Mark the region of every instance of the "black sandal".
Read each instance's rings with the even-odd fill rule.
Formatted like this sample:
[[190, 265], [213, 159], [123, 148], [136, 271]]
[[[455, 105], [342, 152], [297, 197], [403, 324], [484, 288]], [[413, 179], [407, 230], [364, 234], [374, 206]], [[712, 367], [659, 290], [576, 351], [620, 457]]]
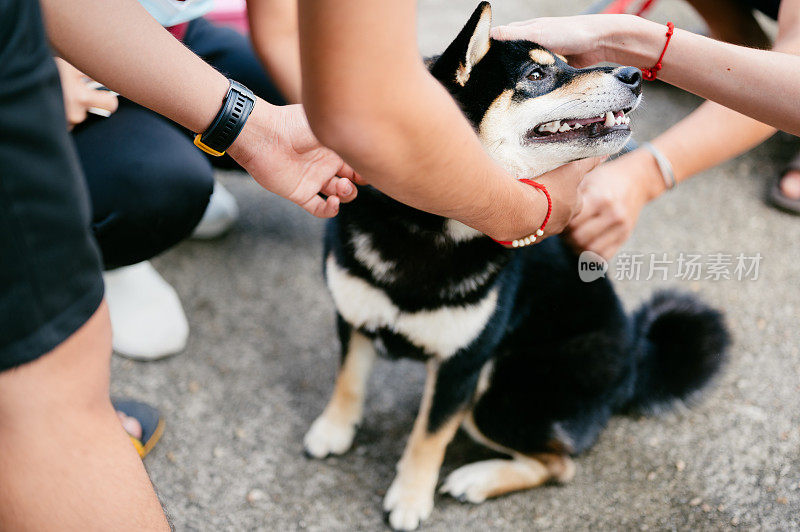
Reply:
[[112, 398], [112, 404], [115, 410], [137, 420], [141, 426], [142, 432], [141, 440], [130, 435], [131, 441], [139, 454], [140, 458], [144, 458], [153, 448], [163, 434], [164, 426], [164, 421], [158, 410], [151, 406], [141, 402], [126, 399]]
[[800, 199], [792, 199], [784, 195], [780, 187], [780, 183], [787, 172], [792, 171], [800, 172], [800, 153], [793, 160], [789, 162], [787, 166], [771, 183], [767, 197], [769, 203], [783, 211], [800, 216]]

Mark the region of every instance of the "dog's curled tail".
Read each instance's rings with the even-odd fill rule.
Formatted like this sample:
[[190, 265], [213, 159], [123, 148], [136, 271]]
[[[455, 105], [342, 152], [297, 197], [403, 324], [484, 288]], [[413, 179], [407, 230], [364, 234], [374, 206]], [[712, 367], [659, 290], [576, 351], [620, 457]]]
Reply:
[[655, 411], [668, 406], [676, 399], [686, 399], [707, 384], [724, 363], [727, 349], [730, 344], [730, 336], [722, 313], [690, 295], [666, 291], [657, 293], [634, 314], [634, 323], [638, 356], [633, 394], [627, 406], [629, 410]]

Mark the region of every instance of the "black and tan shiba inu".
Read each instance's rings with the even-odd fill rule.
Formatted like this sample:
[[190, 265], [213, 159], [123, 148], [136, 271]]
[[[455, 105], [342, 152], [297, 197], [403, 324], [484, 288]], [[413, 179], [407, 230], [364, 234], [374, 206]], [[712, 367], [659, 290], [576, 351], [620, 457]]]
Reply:
[[[418, 417], [383, 504], [393, 529], [412, 530], [431, 513], [438, 474], [446, 447], [461, 426], [477, 441], [509, 457], [468, 464], [453, 472], [444, 482], [440, 491], [473, 503], [508, 492], [535, 487], [549, 480], [568, 481], [575, 473], [572, 457], [591, 447], [612, 414], [634, 408], [647, 408], [689, 395], [706, 383], [721, 363], [729, 339], [720, 313], [687, 296], [659, 294], [632, 317], [627, 316], [606, 278], [587, 284], [579, 280], [576, 256], [556, 237], [520, 250], [508, 250], [463, 224], [412, 209], [366, 186], [329, 226], [326, 239], [325, 276], [336, 306], [343, 358], [332, 399], [304, 438], [306, 453], [319, 458], [348, 451], [362, 416], [365, 386], [376, 352], [425, 360], [429, 372]], [[483, 2], [446, 52], [429, 62], [430, 71], [450, 92], [474, 126], [486, 150], [513, 175], [531, 178], [571, 160], [617, 152], [630, 136], [628, 113], [639, 105], [641, 72], [627, 67], [572, 68], [560, 57], [530, 42], [503, 42], [490, 40], [491, 9]]]

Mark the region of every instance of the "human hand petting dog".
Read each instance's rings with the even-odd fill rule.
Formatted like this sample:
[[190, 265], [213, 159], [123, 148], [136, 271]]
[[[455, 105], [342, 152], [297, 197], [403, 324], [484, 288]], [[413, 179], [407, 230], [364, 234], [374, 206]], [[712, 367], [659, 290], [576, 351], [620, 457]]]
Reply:
[[88, 112], [92, 109], [100, 109], [110, 114], [116, 111], [118, 107], [118, 100], [116, 95], [109, 91], [92, 88], [88, 83], [90, 79], [83, 73], [66, 61], [60, 58], [55, 58], [61, 84], [67, 121], [69, 130], [86, 120]]
[[259, 99], [244, 128], [228, 152], [262, 187], [295, 203], [316, 217], [329, 218], [337, 215], [340, 204], [352, 201], [358, 195], [354, 183], [364, 183], [357, 173], [334, 152], [320, 144], [310, 129], [302, 106], [296, 105], [277, 107]]
[[555, 235], [561, 233], [575, 217], [579, 216], [585, 204], [584, 197], [586, 188], [582, 186], [583, 178], [608, 158], [604, 156], [574, 161], [539, 176], [534, 180], [546, 186], [550, 194], [552, 203], [552, 212], [548, 223], [544, 231], [544, 237]]
[[582, 184], [582, 207], [579, 213], [570, 221], [564, 234], [565, 239], [577, 252], [592, 251], [609, 260], [616, 254], [621, 246], [630, 238], [641, 211], [649, 200], [644, 188], [638, 185], [636, 175], [641, 171], [637, 168], [625, 168], [624, 161], [621, 168], [618, 160], [600, 166], [588, 174]]
[[498, 26], [492, 29], [492, 38], [499, 40], [526, 40], [535, 42], [567, 57], [571, 66], [581, 68], [609, 60], [604, 49], [606, 36], [614, 34], [614, 27], [624, 26], [631, 15], [602, 15], [602, 19], [598, 20], [598, 15], [580, 15], [568, 17], [547, 17], [515, 22], [502, 26]]

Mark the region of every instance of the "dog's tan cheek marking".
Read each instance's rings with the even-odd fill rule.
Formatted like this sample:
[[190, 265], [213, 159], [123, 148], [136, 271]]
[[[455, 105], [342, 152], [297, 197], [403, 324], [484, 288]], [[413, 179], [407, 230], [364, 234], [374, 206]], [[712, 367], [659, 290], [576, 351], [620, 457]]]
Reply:
[[555, 62], [555, 57], [550, 52], [540, 49], [534, 49], [529, 52], [530, 58], [535, 62], [541, 65], [546, 66], [553, 65]]
[[329, 420], [337, 424], [345, 425], [356, 424], [361, 420], [364, 402], [366, 385], [375, 357], [375, 352], [371, 341], [358, 331], [352, 331], [347, 353], [337, 378], [332, 396], [323, 413]]
[[507, 111], [511, 108], [514, 91], [511, 89], [506, 89], [495, 99], [489, 107], [484, 117], [479, 125], [479, 136], [483, 143], [484, 147], [490, 147], [493, 142], [498, 138], [502, 138], [506, 126], [504, 122], [508, 115]]
[[569, 63], [568, 59], [564, 56], [560, 54], [554, 54], [555, 56], [556, 57], [565, 63], [569, 64]]

